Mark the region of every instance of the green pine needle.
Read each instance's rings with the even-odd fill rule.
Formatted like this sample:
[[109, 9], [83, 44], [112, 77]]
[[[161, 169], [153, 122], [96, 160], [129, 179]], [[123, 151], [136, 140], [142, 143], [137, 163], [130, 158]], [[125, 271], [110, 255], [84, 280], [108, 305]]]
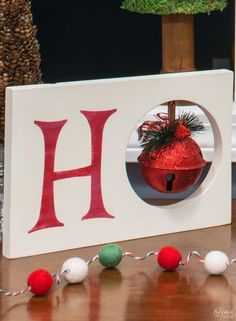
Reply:
[[203, 124], [193, 112], [185, 112], [185, 111], [181, 113], [177, 121], [178, 123], [182, 123], [187, 127], [189, 128], [191, 132], [200, 131], [204, 131], [205, 129]]
[[147, 131], [145, 134], [145, 138], [142, 139], [141, 147], [143, 148], [143, 152], [149, 152], [154, 151], [164, 145], [168, 145], [172, 140], [174, 136], [176, 125], [174, 122], [173, 124], [171, 124], [167, 127], [162, 127], [160, 131], [159, 132], [155, 131]]

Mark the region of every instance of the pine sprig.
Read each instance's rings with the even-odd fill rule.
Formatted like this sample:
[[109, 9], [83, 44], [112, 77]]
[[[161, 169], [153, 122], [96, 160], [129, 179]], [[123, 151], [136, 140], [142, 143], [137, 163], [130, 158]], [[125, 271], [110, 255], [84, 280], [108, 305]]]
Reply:
[[203, 123], [199, 119], [194, 113], [190, 112], [182, 112], [176, 120], [170, 122], [167, 119], [159, 121], [147, 121], [142, 124], [138, 129], [139, 139], [141, 142], [141, 146], [144, 152], [152, 152], [163, 146], [171, 143], [175, 137], [182, 139], [185, 136], [180, 136], [179, 131], [180, 130], [185, 133], [187, 130], [187, 136], [191, 135], [192, 132], [203, 131], [205, 130]]
[[192, 132], [200, 131], [204, 131], [205, 129], [204, 125], [203, 125], [202, 121], [200, 121], [198, 117], [192, 112], [188, 112], [184, 111], [185, 112], [182, 112], [177, 120], [178, 123], [182, 123]]
[[171, 143], [172, 139], [173, 139], [176, 127], [176, 125], [177, 124], [173, 123], [166, 126], [161, 127], [160, 131], [159, 132], [155, 131], [146, 131], [145, 136], [145, 142], [144, 139], [142, 143], [141, 144], [142, 149], [143, 147], [143, 152], [150, 152], [154, 151], [164, 145]]

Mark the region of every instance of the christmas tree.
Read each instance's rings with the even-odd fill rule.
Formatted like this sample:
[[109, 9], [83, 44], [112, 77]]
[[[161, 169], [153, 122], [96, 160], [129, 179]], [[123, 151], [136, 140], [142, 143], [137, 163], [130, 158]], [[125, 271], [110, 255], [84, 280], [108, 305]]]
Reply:
[[39, 46], [35, 36], [36, 34], [36, 27], [34, 26], [31, 11], [31, 2], [28, 0], [0, 0], [0, 140], [3, 144], [4, 136], [5, 102], [5, 89], [7, 86], [40, 83], [41, 81], [40, 61]]
[[209, 13], [214, 10], [223, 10], [227, 4], [227, 0], [123, 0], [121, 8], [134, 12], [146, 14], [153, 14], [162, 15], [162, 72], [190, 71], [195, 69], [194, 38], [194, 24], [193, 15], [201, 13]]
[[227, 0], [123, 0], [122, 8], [135, 12], [144, 13], [164, 15], [175, 14], [192, 14], [205, 13], [209, 13], [214, 10], [223, 10], [227, 4]]

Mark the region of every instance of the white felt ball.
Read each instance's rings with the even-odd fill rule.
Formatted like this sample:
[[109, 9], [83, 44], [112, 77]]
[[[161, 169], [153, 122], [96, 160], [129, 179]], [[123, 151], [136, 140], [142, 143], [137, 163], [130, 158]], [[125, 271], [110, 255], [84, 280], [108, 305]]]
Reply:
[[206, 270], [211, 274], [217, 275], [223, 273], [226, 269], [229, 263], [229, 259], [226, 254], [220, 251], [210, 251], [206, 256], [204, 260], [204, 265]]
[[65, 271], [65, 272], [63, 275], [65, 280], [69, 283], [81, 283], [86, 277], [88, 273], [88, 266], [86, 262], [82, 259], [77, 257], [73, 257], [65, 261], [63, 265], [61, 270], [62, 272]]

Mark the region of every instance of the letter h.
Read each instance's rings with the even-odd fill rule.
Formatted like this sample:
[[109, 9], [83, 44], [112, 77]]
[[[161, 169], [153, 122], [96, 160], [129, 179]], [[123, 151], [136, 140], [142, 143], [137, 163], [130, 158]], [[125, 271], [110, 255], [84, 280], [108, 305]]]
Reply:
[[87, 176], [91, 176], [91, 192], [90, 207], [87, 214], [82, 217], [82, 220], [96, 218], [115, 218], [107, 212], [104, 206], [103, 201], [101, 183], [101, 165], [103, 130], [107, 120], [117, 109], [112, 110], [100, 111], [80, 111], [86, 118], [89, 124], [91, 132], [91, 164], [84, 167], [70, 170], [56, 171], [54, 170], [55, 160], [55, 156], [57, 141], [60, 133], [67, 120], [50, 122], [38, 121], [33, 122], [41, 129], [44, 139], [45, 150], [44, 167], [44, 173], [42, 191], [40, 215], [37, 222], [34, 227], [30, 229], [29, 233], [42, 229], [63, 226], [65, 225], [57, 219], [54, 204], [54, 181], [75, 177]]

